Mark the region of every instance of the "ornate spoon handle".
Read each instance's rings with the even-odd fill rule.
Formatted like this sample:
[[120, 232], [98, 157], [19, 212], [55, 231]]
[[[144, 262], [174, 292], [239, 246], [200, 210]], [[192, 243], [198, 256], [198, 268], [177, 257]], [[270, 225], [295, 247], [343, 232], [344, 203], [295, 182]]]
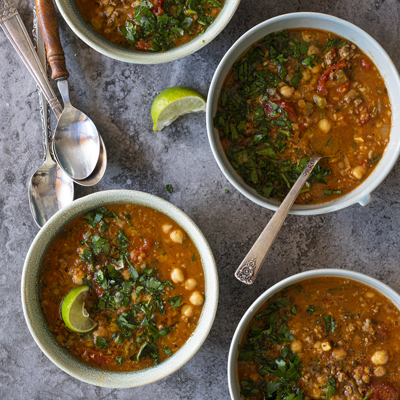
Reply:
[[264, 260], [276, 237], [286, 217], [299, 193], [315, 166], [322, 157], [317, 156], [312, 156], [310, 160], [282, 203], [246, 256], [235, 273], [235, 277], [242, 282], [248, 284], [252, 284], [255, 280]]
[[12, 0], [0, 0], [0, 24], [5, 33], [23, 61], [38, 85], [56, 116], [58, 118], [60, 117], [63, 110], [54, 92], [51, 87], [45, 72], [39, 60], [36, 52], [23, 22], [17, 10], [11, 1]]

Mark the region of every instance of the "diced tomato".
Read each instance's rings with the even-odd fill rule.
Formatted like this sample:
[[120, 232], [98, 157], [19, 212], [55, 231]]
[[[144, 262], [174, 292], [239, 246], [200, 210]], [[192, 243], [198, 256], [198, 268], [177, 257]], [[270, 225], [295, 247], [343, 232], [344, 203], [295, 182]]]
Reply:
[[135, 45], [139, 50], [146, 51], [150, 48], [152, 44], [149, 42], [147, 42], [142, 39], [139, 39]]
[[371, 65], [365, 58], [361, 58], [360, 62], [362, 67], [366, 70], [370, 70], [371, 69]]
[[[279, 106], [278, 107], [286, 111], [288, 117], [291, 121], [295, 121], [297, 120], [297, 116], [295, 111], [291, 103], [287, 100], [273, 100], [275, 101], [271, 101]], [[266, 107], [264, 111], [267, 116], [273, 114], [274, 110], [269, 102], [269, 101], [264, 102], [264, 103]]]
[[346, 66], [346, 62], [343, 60], [341, 60], [330, 67], [323, 73], [318, 82], [317, 89], [317, 91], [322, 95], [327, 97], [328, 93], [326, 86], [326, 82], [327, 82], [332, 71], [334, 71], [342, 68]]
[[365, 396], [372, 391], [371, 395], [367, 398], [370, 400], [399, 400], [399, 392], [394, 385], [389, 382], [385, 380], [378, 380], [373, 382], [365, 389]]
[[104, 356], [98, 353], [86, 348], [82, 348], [82, 356], [87, 356], [94, 361], [94, 363], [98, 365], [100, 367], [106, 364], [114, 363], [114, 359], [111, 357]]
[[147, 256], [151, 248], [154, 242], [155, 241], [151, 238], [144, 238], [144, 242], [137, 250], [132, 253], [131, 252], [132, 261], [135, 262], [137, 262], [136, 261], [142, 253], [145, 253]]
[[347, 92], [350, 86], [350, 81], [348, 81], [338, 86], [336, 90], [337, 92], [342, 94]]
[[154, 15], [159, 16], [163, 14], [164, 12], [163, 8], [163, 4], [164, 0], [150, 0], [150, 1], [153, 5], [153, 7], [151, 9]]
[[96, 283], [95, 284], [95, 290], [97, 297], [101, 297], [105, 292], [105, 290], [100, 286]]

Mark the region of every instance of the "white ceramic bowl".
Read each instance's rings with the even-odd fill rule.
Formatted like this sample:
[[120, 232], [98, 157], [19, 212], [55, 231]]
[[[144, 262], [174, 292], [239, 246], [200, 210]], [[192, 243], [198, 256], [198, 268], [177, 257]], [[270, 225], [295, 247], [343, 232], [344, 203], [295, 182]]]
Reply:
[[183, 45], [164, 52], [156, 53], [135, 51], [123, 48], [109, 42], [93, 30], [83, 18], [76, 7], [74, 0], [55, 0], [58, 8], [69, 26], [78, 37], [95, 50], [109, 57], [125, 62], [137, 64], [158, 64], [173, 61], [187, 56], [197, 51], [209, 43], [222, 31], [232, 18], [241, 0], [225, 0], [225, 3], [219, 15], [207, 29], [204, 34], [198, 36], [189, 42]]
[[[92, 194], [75, 201], [70, 205], [53, 216], [40, 231], [34, 240], [28, 252], [23, 269], [21, 288], [23, 310], [27, 325], [35, 341], [46, 356], [61, 369], [72, 376], [83, 381], [94, 385], [112, 388], [124, 388], [142, 386], [159, 380], [169, 375], [181, 367], [191, 359], [199, 349], [205, 340], [211, 328], [215, 317], [218, 301], [218, 279], [216, 265], [210, 247], [200, 230], [188, 216], [172, 204], [158, 197], [138, 191], [122, 190], [113, 190]], [[45, 252], [57, 233], [71, 220], [81, 214], [99, 206], [117, 203], [131, 203], [150, 207], [163, 213], [178, 223], [186, 232], [197, 247], [202, 261], [205, 280], [205, 302], [196, 330], [186, 343], [172, 356], [160, 364], [140, 371], [132, 372], [118, 372], [104, 371], [87, 365], [70, 355], [67, 350], [58, 345], [55, 339], [48, 329], [42, 313], [39, 301], [38, 286], [39, 273]]]
[[226, 76], [233, 64], [251, 45], [270, 33], [293, 28], [313, 28], [327, 30], [348, 39], [353, 42], [372, 59], [384, 78], [392, 106], [392, 115], [390, 140], [382, 159], [373, 172], [363, 183], [350, 193], [336, 200], [323, 204], [302, 206], [296, 205], [292, 207], [291, 214], [308, 215], [327, 213], [338, 210], [358, 203], [364, 206], [371, 201], [371, 192], [385, 179], [398, 159], [400, 150], [400, 79], [396, 68], [389, 56], [379, 44], [368, 34], [356, 26], [344, 20], [328, 15], [316, 13], [292, 13], [270, 19], [256, 26], [239, 38], [229, 50], [221, 61], [215, 72], [209, 91], [207, 109], [207, 126], [209, 141], [215, 158], [221, 170], [234, 187], [255, 203], [272, 210], [276, 210], [281, 203], [262, 196], [245, 183], [229, 162], [220, 143], [218, 132], [213, 126], [213, 118], [216, 113], [220, 91]]
[[394, 303], [394, 305], [400, 309], [400, 295], [395, 291], [385, 284], [373, 278], [363, 274], [347, 270], [335, 269], [320, 269], [311, 271], [304, 272], [294, 275], [279, 282], [267, 290], [251, 305], [242, 318], [239, 323], [234, 334], [231, 344], [228, 359], [228, 382], [230, 394], [233, 400], [241, 400], [236, 361], [238, 356], [238, 348], [246, 328], [252, 318], [260, 307], [264, 303], [275, 294], [286, 287], [294, 284], [306, 279], [318, 277], [326, 277], [328, 276], [345, 278], [360, 282], [375, 289], [384, 295]]

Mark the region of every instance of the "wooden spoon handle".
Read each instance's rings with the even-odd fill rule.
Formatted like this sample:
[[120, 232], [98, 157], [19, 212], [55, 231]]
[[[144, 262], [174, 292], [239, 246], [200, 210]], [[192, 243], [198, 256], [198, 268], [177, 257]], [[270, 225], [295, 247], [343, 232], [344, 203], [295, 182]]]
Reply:
[[65, 63], [64, 52], [61, 45], [59, 34], [59, 30], [57, 17], [54, 5], [52, 0], [35, 0], [38, 24], [43, 36], [46, 48], [47, 56], [52, 72], [51, 76], [53, 80], [58, 80], [67, 79], [69, 76]]

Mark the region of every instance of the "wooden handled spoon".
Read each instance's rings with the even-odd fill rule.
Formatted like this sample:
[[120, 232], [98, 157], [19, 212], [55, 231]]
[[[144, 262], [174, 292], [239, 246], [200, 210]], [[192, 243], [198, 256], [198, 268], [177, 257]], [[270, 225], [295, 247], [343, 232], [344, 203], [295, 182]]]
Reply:
[[53, 147], [56, 158], [59, 164], [64, 171], [75, 180], [83, 180], [89, 177], [95, 169], [99, 159], [101, 148], [101, 140], [98, 132], [93, 122], [82, 112], [73, 107], [69, 101], [68, 86], [67, 80], [69, 76], [66, 66], [64, 52], [61, 45], [56, 11], [52, 0], [35, 0], [38, 23], [44, 39], [48, 59], [52, 72], [51, 78], [56, 81], [64, 100], [64, 110], [60, 117], [54, 134], [53, 143]]

